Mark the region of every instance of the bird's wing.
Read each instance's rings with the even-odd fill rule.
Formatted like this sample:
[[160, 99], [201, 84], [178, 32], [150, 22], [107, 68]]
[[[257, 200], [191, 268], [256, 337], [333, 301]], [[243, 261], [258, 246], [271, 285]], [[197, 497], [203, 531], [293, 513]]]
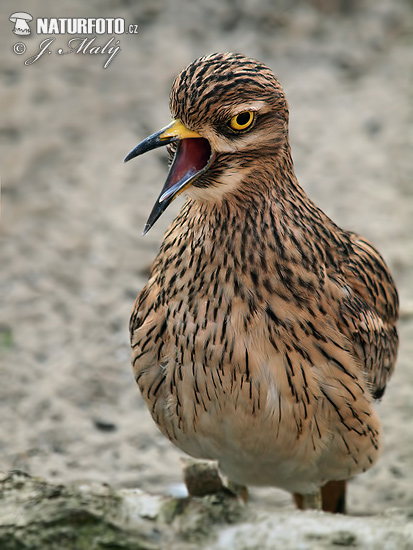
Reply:
[[380, 398], [393, 371], [397, 353], [398, 343], [398, 334], [395, 326], [398, 316], [398, 294], [388, 269], [382, 257], [368, 241], [353, 233], [349, 233], [351, 250], [347, 258], [341, 265], [341, 272], [343, 284], [348, 290], [347, 296], [340, 301], [340, 329], [353, 343], [357, 355], [363, 364], [370, 383], [373, 397]]
[[[164, 374], [162, 370], [162, 349], [167, 338], [166, 331], [166, 324], [164, 308], [160, 304], [161, 299], [158, 287], [153, 278], [151, 278], [136, 299], [133, 311], [130, 320], [130, 335], [132, 350], [132, 363], [136, 381], [140, 385], [140, 377], [155, 379], [145, 380], [145, 383], [150, 385], [160, 383], [164, 378]], [[148, 399], [151, 397], [148, 392]]]

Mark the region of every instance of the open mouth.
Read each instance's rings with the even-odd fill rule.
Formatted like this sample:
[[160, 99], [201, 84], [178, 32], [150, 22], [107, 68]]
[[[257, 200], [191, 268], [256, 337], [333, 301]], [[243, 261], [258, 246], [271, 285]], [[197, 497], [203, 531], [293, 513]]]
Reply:
[[165, 183], [148, 219], [143, 232], [145, 235], [172, 201], [196, 179], [210, 167], [213, 161], [214, 155], [208, 140], [202, 137], [197, 133], [187, 129], [180, 121], [173, 121], [170, 125], [145, 139], [126, 156], [125, 162], [145, 152], [167, 144], [177, 142], [177, 146], [174, 158]]
[[181, 192], [201, 174], [209, 167], [211, 158], [211, 148], [208, 140], [201, 138], [189, 138], [178, 141], [177, 148], [165, 185], [159, 198], [159, 202], [163, 202], [171, 195], [177, 196]]

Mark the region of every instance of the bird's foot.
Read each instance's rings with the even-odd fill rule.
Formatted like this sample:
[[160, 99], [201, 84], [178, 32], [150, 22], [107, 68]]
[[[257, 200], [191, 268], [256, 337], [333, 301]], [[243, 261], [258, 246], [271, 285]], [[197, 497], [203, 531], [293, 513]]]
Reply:
[[294, 494], [294, 498], [297, 508], [304, 510], [322, 510], [322, 498], [321, 489], [318, 489], [316, 492], [308, 494]]

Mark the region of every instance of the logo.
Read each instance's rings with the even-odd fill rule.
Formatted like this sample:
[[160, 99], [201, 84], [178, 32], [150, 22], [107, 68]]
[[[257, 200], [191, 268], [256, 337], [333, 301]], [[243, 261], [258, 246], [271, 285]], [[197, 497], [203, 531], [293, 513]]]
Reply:
[[9, 20], [15, 24], [13, 31], [14, 34], [22, 36], [26, 36], [30, 35], [31, 31], [27, 21], [32, 21], [33, 17], [29, 14], [24, 12], [16, 12], [10, 16]]
[[[127, 24], [123, 18], [72, 18], [63, 17], [59, 18], [36, 18], [33, 22], [36, 35], [49, 35], [41, 41], [37, 50], [32, 50], [31, 56], [24, 60], [24, 65], [28, 66], [33, 64], [53, 53], [63, 57], [72, 54], [99, 56], [106, 56], [103, 66], [105, 70], [121, 50], [119, 35], [126, 34], [139, 34], [137, 23]], [[29, 36], [31, 32], [28, 22], [33, 20], [32, 15], [22, 12], [16, 12], [9, 17], [10, 21], [15, 24], [13, 33], [20, 36]], [[15, 54], [20, 56], [26, 54], [27, 48], [25, 42], [17, 42], [12, 48]], [[70, 35], [64, 47], [58, 47], [59, 35]], [[107, 35], [107, 37], [101, 40], [102, 35]]]

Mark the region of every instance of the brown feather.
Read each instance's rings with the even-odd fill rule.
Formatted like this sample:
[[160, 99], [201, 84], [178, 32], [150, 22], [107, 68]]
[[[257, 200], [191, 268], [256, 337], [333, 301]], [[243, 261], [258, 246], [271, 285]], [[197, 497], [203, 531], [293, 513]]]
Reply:
[[[189, 128], [209, 140], [216, 156], [213, 164], [188, 190], [189, 198], [167, 232], [153, 266], [148, 283], [137, 298], [130, 323], [133, 367], [136, 380], [157, 426], [176, 445], [194, 457], [218, 460], [222, 470], [235, 484], [274, 485], [295, 493], [308, 494], [322, 486], [326, 499], [333, 484], [339, 490], [328, 506], [342, 512], [346, 479], [371, 467], [377, 458], [379, 447], [379, 423], [373, 408], [373, 398], [381, 395], [393, 370], [398, 343], [395, 325], [398, 314], [397, 292], [387, 266], [378, 252], [363, 238], [337, 227], [306, 195], [295, 177], [288, 139], [288, 106], [281, 87], [268, 67], [237, 54], [215, 54], [195, 61], [176, 78], [171, 95], [171, 112]], [[237, 105], [250, 104], [257, 108], [257, 122], [250, 132], [234, 137], [224, 127]]]

